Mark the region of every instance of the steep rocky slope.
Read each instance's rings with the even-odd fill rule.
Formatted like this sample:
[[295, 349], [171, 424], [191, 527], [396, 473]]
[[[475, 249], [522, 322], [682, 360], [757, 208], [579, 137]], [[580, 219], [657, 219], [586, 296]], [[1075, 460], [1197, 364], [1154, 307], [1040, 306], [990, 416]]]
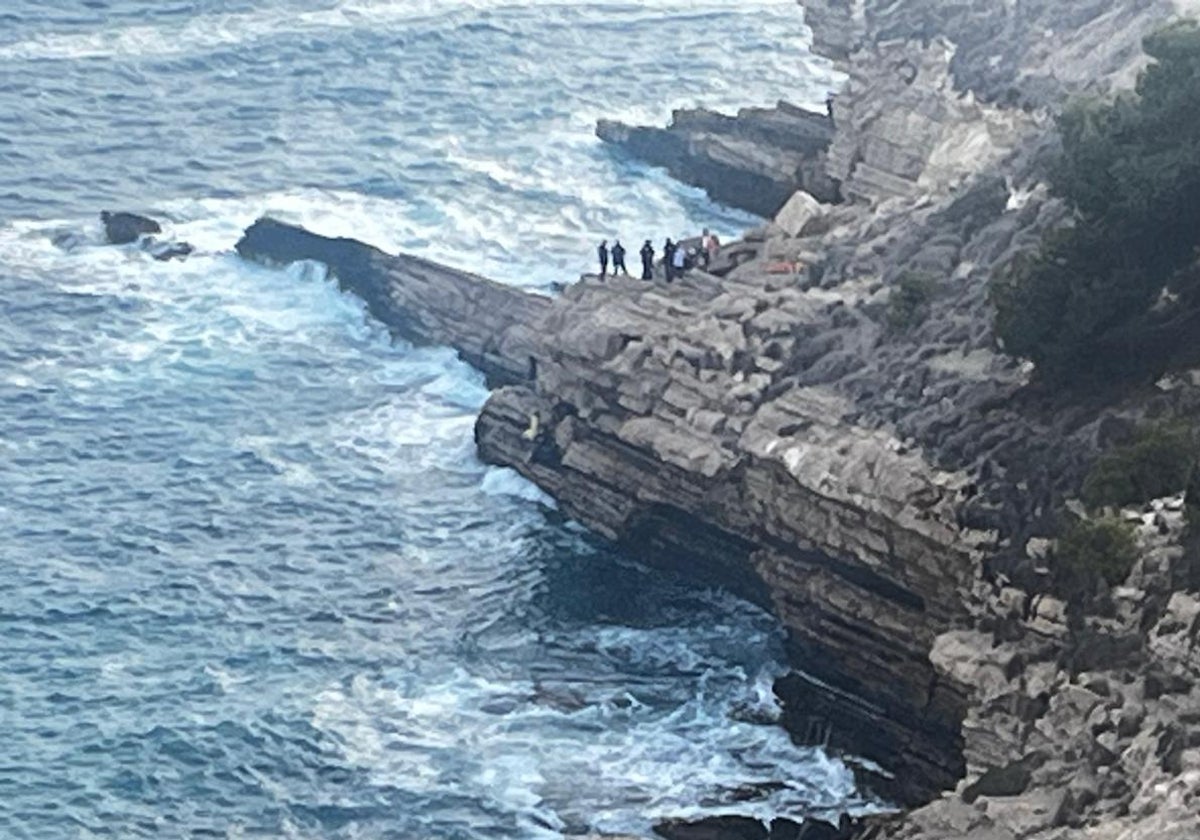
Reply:
[[[993, 271], [1063, 218], [1064, 210], [1039, 187], [1044, 150], [1054, 147], [1050, 115], [1036, 106], [1057, 106], [1067, 94], [1127, 87], [1143, 64], [1139, 39], [1178, 11], [1168, 2], [989, 4], [861, 1], [806, 3], [819, 50], [840, 60], [851, 79], [835, 105], [836, 136], [825, 154], [827, 169], [851, 204], [806, 222], [775, 226], [728, 278], [742, 283], [786, 264], [803, 266], [800, 278], [777, 299], [756, 298], [765, 312], [788, 312], [778, 319], [797, 344], [771, 353], [745, 374], [768, 376], [767, 394], [796, 393], [801, 421], [775, 433], [774, 447], [823, 442], [810, 414], [827, 407], [840, 434], [890, 434], [899, 450], [960, 483], [958, 494], [943, 496], [955, 526], [941, 550], [962, 550], [966, 568], [958, 568], [961, 615], [938, 616], [936, 590], [921, 606], [936, 634], [928, 653], [936, 684], [963, 688], [965, 778], [954, 791], [899, 821], [869, 827], [874, 838], [1189, 837], [1200, 835], [1200, 740], [1188, 733], [1200, 714], [1195, 596], [1195, 546], [1183, 548], [1178, 498], [1126, 516], [1142, 522], [1140, 565], [1107, 602], [1102, 616], [1079, 616], [1055, 596], [1044, 548], [1055, 529], [1054, 513], [1075, 491], [1096, 451], [1124, 438], [1141, 418], [1196, 417], [1200, 410], [1194, 375], [1175, 377], [1124, 397], [1081, 404], [1076, 397], [1030, 390], [1024, 369], [996, 352], [985, 288]], [[932, 297], [923, 323], [900, 330], [889, 324], [890, 298], [912, 276], [932, 281]], [[797, 617], [780, 605], [812, 579], [774, 579], [769, 586], [794, 638], [808, 638], [803, 626], [819, 609]], [[843, 602], [827, 592], [820, 598], [860, 617], [879, 608], [858, 589]], [[827, 308], [810, 322], [783, 301], [798, 288]], [[823, 628], [825, 648], [799, 647], [797, 663], [825, 654], [843, 626]], [[873, 503], [887, 496], [888, 484], [872, 474], [857, 485]], [[922, 567], [929, 551], [900, 545], [898, 566]], [[843, 446], [828, 477], [841, 480], [857, 452]], [[810, 694], [791, 695], [782, 687], [793, 708], [824, 709]], [[862, 623], [877, 638], [894, 617], [883, 613]], [[839, 548], [826, 544], [823, 566], [844, 569]], [[743, 438], [733, 448], [745, 454], [753, 445]]]
[[[651, 561], [733, 587], [780, 615], [797, 672], [777, 686], [795, 737], [825, 740], [876, 760], [894, 775], [889, 793], [919, 808], [900, 819], [863, 827], [870, 838], [1135, 840], [1200, 836], [1200, 671], [1196, 547], [1184, 540], [1180, 496], [1123, 514], [1139, 524], [1140, 561], [1091, 616], [1069, 609], [1056, 589], [1047, 545], [1095, 453], [1126, 438], [1143, 418], [1200, 415], [1200, 375], [1189, 372], [1114, 398], [1089, 401], [1028, 387], [1028, 370], [997, 351], [985, 290], [991, 273], [1065, 215], [1039, 184], [1046, 150], [1055, 144], [1047, 105], [1074, 90], [1121, 87], [1140, 67], [1140, 35], [1167, 21], [1176, 9], [1156, 0], [991, 3], [920, 0], [813, 0], [807, 12], [819, 48], [842, 61], [851, 81], [836, 99], [833, 140], [812, 154], [847, 202], [822, 208], [800, 200], [781, 221], [731, 246], [713, 269], [672, 285], [586, 279], [556, 299], [525, 306], [480, 280], [452, 273], [444, 286], [426, 265], [317, 238], [259, 237], [244, 252], [274, 259], [320, 258], [410, 337], [453, 344], [506, 385], [493, 393], [476, 426], [482, 457], [514, 467], [550, 492], [572, 516]], [[914, 314], [899, 305], [915, 277], [929, 295]]]

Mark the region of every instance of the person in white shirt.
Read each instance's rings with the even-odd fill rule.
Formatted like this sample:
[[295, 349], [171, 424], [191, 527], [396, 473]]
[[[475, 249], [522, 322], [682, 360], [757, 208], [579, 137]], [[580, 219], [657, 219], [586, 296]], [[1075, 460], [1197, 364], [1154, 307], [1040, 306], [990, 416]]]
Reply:
[[673, 257], [673, 274], [677, 277], [682, 277], [687, 269], [687, 250], [685, 246], [678, 244], [675, 249]]
[[708, 228], [704, 228], [700, 240], [700, 245], [699, 258], [705, 270], [709, 268], [710, 258], [714, 249], [712, 244], [714, 238], [710, 233]]

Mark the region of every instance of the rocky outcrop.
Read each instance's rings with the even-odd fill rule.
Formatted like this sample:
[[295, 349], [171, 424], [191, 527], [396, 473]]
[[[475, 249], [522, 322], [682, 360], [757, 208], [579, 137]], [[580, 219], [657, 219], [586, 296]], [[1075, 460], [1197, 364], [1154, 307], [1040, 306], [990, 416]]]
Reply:
[[[551, 493], [570, 515], [647, 559], [732, 588], [776, 611], [789, 631], [789, 649], [806, 676], [783, 683], [792, 731], [829, 739], [899, 771], [892, 791], [905, 801], [920, 801], [962, 775], [958, 723], [964, 712], [965, 687], [936, 674], [927, 653], [935, 637], [957, 621], [986, 535], [970, 535], [954, 514], [971, 481], [966, 475], [938, 469], [887, 430], [847, 422], [850, 401], [817, 381], [801, 385], [793, 377], [800, 358], [817, 359], [812, 341], [845, 304], [818, 287], [808, 291], [754, 272], [724, 281], [698, 272], [669, 287], [632, 280], [579, 283], [552, 302], [412, 258], [389, 256], [351, 240], [330, 240], [265, 219], [249, 229], [237, 248], [244, 256], [275, 261], [310, 259], [328, 263], [343, 285], [364, 297], [374, 314], [413, 340], [450, 344], [506, 386], [493, 393], [476, 426], [481, 456], [514, 467]], [[868, 321], [845, 310], [841, 339], [859, 341]], [[834, 353], [842, 341], [832, 335], [822, 346]]]
[[[710, 274], [695, 271], [671, 286], [624, 280], [582, 283], [530, 305], [479, 278], [274, 226], [260, 230], [244, 253], [323, 260], [404, 336], [453, 345], [500, 383], [479, 419], [475, 436], [484, 459], [513, 467], [554, 496], [567, 513], [649, 561], [731, 587], [781, 617], [795, 673], [779, 682], [787, 725], [797, 738], [842, 745], [893, 770], [892, 795], [921, 809], [865, 829], [874, 840], [1130, 839], [1195, 836], [1200, 787], [1200, 752], [1188, 728], [1200, 720], [1197, 659], [1196, 546], [1183, 550], [1178, 498], [1139, 513], [1142, 558], [1130, 579], [1089, 612], [1060, 598], [1047, 548], [1096, 452], [1127, 437], [1143, 417], [1200, 416], [1200, 375], [1191, 372], [1089, 404], [1029, 387], [1028, 368], [998, 352], [986, 289], [992, 273], [1066, 216], [1041, 185], [1043, 151], [1054, 146], [1051, 118], [1034, 107], [1085, 85], [1101, 90], [1125, 83], [1140, 64], [1139, 36], [1174, 12], [1163, 2], [946, 4], [925, 0], [813, 0], [807, 10], [819, 47], [842, 60], [851, 80], [834, 105], [836, 135], [771, 168], [785, 141], [706, 113], [684, 117], [676, 135], [609, 125], [601, 130], [680, 172], [696, 160], [717, 180], [754, 174], [739, 187], [770, 195], [771, 214], [808, 183], [800, 162], [820, 160], [849, 202], [815, 209], [802, 195], [776, 224], [726, 248]], [[904, 288], [925, 289], [920, 306], [898, 318]]]
[[1181, 549], [1182, 498], [1157, 501], [1145, 510], [1125, 513], [1139, 526], [1142, 559], [1125, 586], [1114, 591], [1107, 616], [1091, 615], [1072, 627], [1066, 604], [1048, 596], [1031, 601], [1013, 587], [981, 592], [975, 603], [1000, 622], [990, 630], [959, 630], [940, 636], [932, 654], [939, 668], [974, 686], [974, 697], [964, 729], [971, 778], [954, 792], [900, 818], [880, 821], [862, 834], [868, 840], [956, 840], [963, 837], [1001, 840], [1087, 838], [1138, 840], [1200, 837], [1200, 744], [1183, 721], [1200, 720], [1200, 602], [1196, 595], [1175, 591], [1164, 604], [1153, 592], [1196, 559]]
[[825, 155], [834, 133], [828, 115], [814, 113], [782, 102], [773, 109], [744, 109], [733, 117], [706, 110], [675, 110], [671, 124], [666, 129], [628, 125], [603, 119], [597, 124], [596, 135], [629, 155], [666, 169], [678, 180], [704, 188], [714, 200], [766, 217], [772, 217], [799, 188], [828, 203], [839, 200], [838, 183], [826, 173]]
[[[143, 251], [159, 261], [166, 261], [185, 258], [193, 253], [194, 248], [190, 243], [170, 240], [164, 241], [157, 239], [154, 235], [162, 232], [161, 225], [155, 220], [148, 217], [126, 212], [101, 211], [100, 218], [105, 230], [106, 242], [115, 245], [123, 245], [138, 243]], [[65, 249], [70, 249], [77, 244], [78, 238], [73, 232], [67, 232], [56, 237], [54, 242]]]
[[308, 259], [328, 266], [342, 287], [365, 300], [370, 312], [397, 335], [415, 343], [453, 346], [464, 360], [481, 370], [492, 384], [521, 382], [529, 379], [534, 348], [542, 345], [536, 327], [551, 300], [542, 296], [527, 294], [487, 279], [412, 256], [392, 256], [352, 239], [329, 239], [271, 219], [260, 219], [245, 232], [235, 249], [244, 258], [280, 265]]
[[956, 48], [941, 37], [926, 43], [891, 41], [861, 47], [846, 65], [849, 77], [832, 110], [839, 130], [828, 154], [828, 173], [840, 182], [845, 197], [872, 202], [898, 197], [911, 198], [944, 194], [1011, 153], [1048, 122], [1020, 110], [1000, 108], [977, 100], [973, 94], [964, 95], [955, 88], [951, 67]]
[[[552, 494], [569, 514], [640, 555], [726, 585], [774, 609], [788, 629], [793, 661], [803, 664], [805, 676], [782, 683], [793, 732], [818, 732], [892, 766], [903, 765], [897, 794], [913, 801], [956, 780], [962, 771], [957, 743], [964, 688], [937, 678], [926, 655], [934, 637], [957, 619], [981, 543], [963, 530], [953, 514], [970, 479], [935, 468], [886, 430], [864, 428], [846, 420], [851, 404], [827, 386], [787, 381], [799, 355], [814, 353], [805, 338], [824, 332], [834, 299], [758, 276], [721, 283], [699, 274], [667, 290], [635, 281], [574, 286], [549, 310], [541, 332], [555, 339], [537, 359], [536, 378], [526, 386], [498, 390], [485, 407], [476, 429], [482, 458], [515, 467]], [[860, 320], [846, 310], [845, 338], [855, 336]], [[525, 433], [535, 416], [540, 434], [531, 441]]]
[[951, 72], [957, 89], [990, 102], [1021, 106], [1058, 104], [1066, 95], [1083, 90], [1101, 94], [1116, 87], [1129, 87], [1141, 62], [1140, 39], [1180, 9], [1169, 0], [1077, 0], [1068, 4], [1051, 0], [1022, 0], [1018, 3], [971, 0], [950, 4], [928, 0], [804, 0], [806, 21], [814, 33], [814, 51], [845, 64], [854, 62], [856, 53], [869, 53], [878, 45], [894, 41], [924, 46], [940, 38], [953, 46]]
[[944, 193], [1046, 130], [1047, 106], [1058, 107], [1067, 95], [1084, 91], [1100, 94], [1130, 85], [1143, 62], [1139, 41], [1191, 1], [1153, 0], [1086, 0], [1066, 6], [1053, 0], [1007, 3], [978, 0], [948, 5], [930, 0], [812, 0], [803, 4], [817, 53], [836, 60], [849, 79], [836, 97], [831, 119], [781, 103], [776, 109], [744, 109], [732, 117], [705, 111], [677, 111], [668, 128], [635, 127], [600, 121], [597, 135], [639, 159], [665, 167], [678, 179], [706, 189], [715, 199], [771, 219], [796, 190], [803, 190], [828, 203], [846, 198], [873, 201]]

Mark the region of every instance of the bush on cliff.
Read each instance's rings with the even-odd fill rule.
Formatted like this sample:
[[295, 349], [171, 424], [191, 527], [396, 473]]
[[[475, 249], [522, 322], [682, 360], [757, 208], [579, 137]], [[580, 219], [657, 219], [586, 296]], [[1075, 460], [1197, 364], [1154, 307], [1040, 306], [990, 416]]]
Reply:
[[889, 327], [896, 332], [906, 332], [920, 325], [928, 316], [932, 299], [934, 295], [936, 282], [934, 278], [926, 274], [908, 271], [900, 276], [887, 301], [886, 317]]
[[1192, 318], [1200, 313], [1200, 273], [1193, 269], [1200, 237], [1200, 27], [1190, 21], [1146, 37], [1144, 48], [1153, 61], [1139, 78], [1135, 95], [1123, 95], [1110, 102], [1079, 102], [1059, 117], [1063, 150], [1050, 179], [1051, 189], [1075, 210], [1072, 223], [1046, 234], [1036, 252], [1022, 256], [996, 274], [990, 291], [996, 310], [996, 331], [1010, 353], [1033, 360], [1041, 377], [1060, 382], [1086, 375], [1143, 375], [1157, 373], [1183, 341], [1194, 339]]
[[1098, 576], [1111, 586], [1119, 585], [1126, 579], [1137, 557], [1137, 550], [1132, 528], [1127, 523], [1115, 518], [1106, 517], [1092, 520], [1080, 520], [1072, 523], [1059, 538], [1055, 551], [1055, 556], [1065, 569], [1077, 577], [1085, 579]]
[[1184, 424], [1172, 423], [1144, 428], [1130, 444], [1112, 449], [1097, 460], [1084, 481], [1081, 495], [1084, 502], [1093, 508], [1139, 504], [1184, 490], [1188, 483], [1197, 454], [1195, 438], [1190, 428]]

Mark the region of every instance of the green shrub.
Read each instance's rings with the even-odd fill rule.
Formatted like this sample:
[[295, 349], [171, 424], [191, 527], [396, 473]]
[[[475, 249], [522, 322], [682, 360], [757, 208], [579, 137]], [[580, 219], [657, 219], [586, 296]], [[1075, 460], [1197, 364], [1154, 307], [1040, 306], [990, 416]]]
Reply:
[[1098, 575], [1112, 587], [1124, 582], [1138, 556], [1132, 526], [1116, 518], [1101, 518], [1092, 520], [1078, 520], [1071, 524], [1059, 538], [1055, 553], [1056, 557], [1061, 564], [1076, 575], [1087, 577]]
[[908, 331], [920, 325], [928, 316], [936, 287], [936, 280], [925, 273], [905, 272], [900, 276], [887, 301], [886, 318], [890, 328], [898, 332]]
[[1142, 430], [1131, 444], [1113, 449], [1102, 456], [1094, 465], [1084, 481], [1081, 494], [1083, 501], [1091, 507], [1134, 505], [1182, 491], [1187, 485], [1197, 454], [1194, 436], [1187, 425], [1175, 423], [1155, 426]]
[[[990, 297], [996, 308], [996, 331], [1008, 352], [1034, 361], [1039, 377], [1064, 382], [1099, 376], [1156, 374], [1193, 331], [1167, 328], [1175, 317], [1198, 307], [1200, 276], [1191, 269], [1200, 239], [1200, 27], [1186, 22], [1145, 38], [1144, 48], [1153, 61], [1140, 76], [1135, 93], [1107, 102], [1078, 102], [1058, 119], [1063, 151], [1050, 177], [1051, 189], [1075, 211], [1072, 223], [1046, 234], [1036, 252], [1021, 257], [995, 274]], [[1177, 301], [1165, 310], [1153, 310], [1164, 286], [1177, 293]]]

